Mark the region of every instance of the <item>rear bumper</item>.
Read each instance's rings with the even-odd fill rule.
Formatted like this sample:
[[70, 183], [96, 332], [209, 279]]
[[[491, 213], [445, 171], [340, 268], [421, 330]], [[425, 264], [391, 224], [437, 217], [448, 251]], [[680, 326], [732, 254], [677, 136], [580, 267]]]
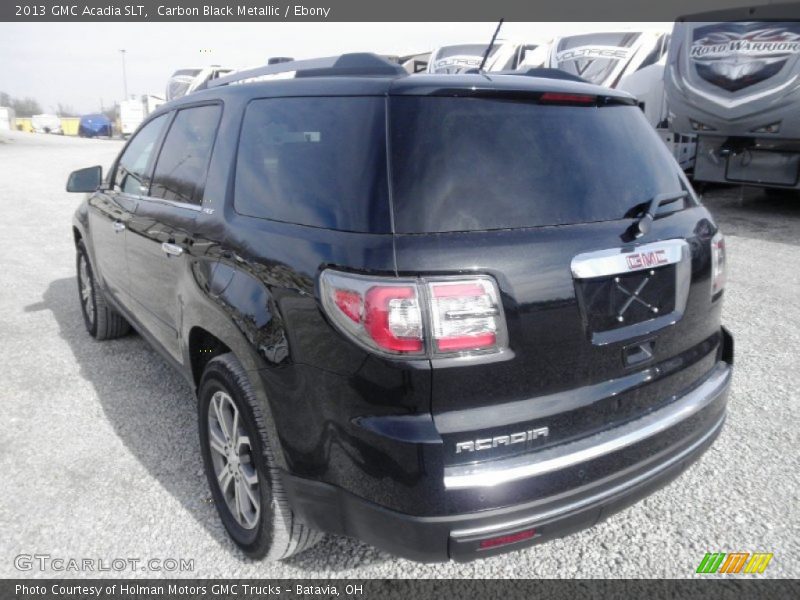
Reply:
[[[619, 469], [561, 493], [501, 508], [470, 513], [435, 516], [413, 516], [386, 509], [333, 485], [285, 474], [284, 484], [290, 503], [298, 518], [315, 528], [331, 533], [357, 538], [388, 552], [417, 561], [470, 560], [513, 550], [559, 537], [588, 527], [643, 498], [678, 476], [710, 446], [722, 428], [732, 371], [731, 365], [721, 360], [706, 380], [685, 396], [623, 428], [616, 429], [594, 443], [579, 442], [554, 448], [560, 456], [529, 455], [526, 463], [498, 461], [476, 473], [464, 472], [466, 479], [450, 480], [461, 494], [467, 485], [474, 487], [471, 493], [480, 494], [485, 489], [504, 485], [521, 477], [535, 489], [537, 478], [559, 477], [562, 469], [579, 468], [592, 471], [592, 460], [613, 460], [642, 446], [641, 459], [633, 463], [620, 459]], [[528, 531], [526, 539], [515, 543], [481, 550], [481, 541]], [[651, 454], [646, 444], [653, 439], [666, 436], [672, 441]]]

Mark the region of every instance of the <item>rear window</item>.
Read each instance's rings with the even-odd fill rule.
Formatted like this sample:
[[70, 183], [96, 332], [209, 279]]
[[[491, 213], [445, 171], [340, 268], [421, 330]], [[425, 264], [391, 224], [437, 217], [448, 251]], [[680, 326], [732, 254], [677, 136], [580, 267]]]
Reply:
[[391, 155], [395, 230], [399, 233], [468, 231], [582, 223], [620, 219], [656, 194], [683, 190], [676, 163], [636, 106], [579, 107], [537, 104], [525, 101], [470, 98], [418, 97], [396, 97], [391, 99]]
[[384, 233], [391, 232], [386, 172], [385, 125], [385, 99], [377, 97], [317, 97], [254, 100], [247, 108], [241, 131], [235, 177], [234, 207], [240, 214], [297, 224], [346, 231]]

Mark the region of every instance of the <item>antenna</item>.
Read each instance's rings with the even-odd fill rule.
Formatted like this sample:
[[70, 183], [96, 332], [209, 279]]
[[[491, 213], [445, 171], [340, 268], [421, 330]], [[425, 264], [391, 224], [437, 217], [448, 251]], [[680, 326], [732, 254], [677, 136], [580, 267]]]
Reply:
[[498, 35], [504, 20], [502, 17], [499, 21], [496, 29], [490, 43], [487, 47], [480, 65], [478, 69], [479, 71], [483, 71], [484, 67], [489, 55], [492, 48]]

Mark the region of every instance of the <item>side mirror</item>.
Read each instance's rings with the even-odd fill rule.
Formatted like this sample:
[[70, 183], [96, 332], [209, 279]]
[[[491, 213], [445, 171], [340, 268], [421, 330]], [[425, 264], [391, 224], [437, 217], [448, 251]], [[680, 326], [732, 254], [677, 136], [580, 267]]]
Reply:
[[94, 192], [101, 186], [102, 180], [102, 166], [93, 166], [73, 171], [69, 176], [66, 187], [66, 192], [89, 193]]

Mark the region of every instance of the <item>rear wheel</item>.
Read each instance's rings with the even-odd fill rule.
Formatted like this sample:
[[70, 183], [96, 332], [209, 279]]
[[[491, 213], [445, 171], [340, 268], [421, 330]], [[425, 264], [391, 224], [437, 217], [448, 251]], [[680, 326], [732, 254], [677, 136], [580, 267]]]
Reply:
[[98, 340], [114, 339], [126, 335], [130, 330], [130, 325], [121, 315], [108, 305], [101, 289], [98, 287], [84, 243], [80, 241], [77, 246], [77, 278], [80, 303], [85, 325], [88, 333]]
[[297, 522], [286, 500], [272, 450], [268, 440], [264, 413], [256, 397], [245, 371], [233, 354], [227, 353], [211, 360], [204, 371], [198, 390], [200, 440], [206, 474], [219, 515], [227, 531], [236, 544], [250, 557], [277, 560], [286, 558], [315, 545], [324, 535]]

